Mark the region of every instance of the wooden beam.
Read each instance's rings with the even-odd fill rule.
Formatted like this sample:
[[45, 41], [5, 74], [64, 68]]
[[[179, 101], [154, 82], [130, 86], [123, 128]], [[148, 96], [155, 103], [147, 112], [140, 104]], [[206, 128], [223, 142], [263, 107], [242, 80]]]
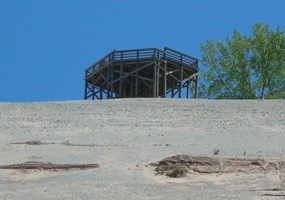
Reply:
[[154, 63], [152, 62], [150, 63], [149, 63], [141, 67], [140, 68], [128, 73], [127, 73], [121, 77], [117, 79], [116, 79], [112, 82], [114, 83], [118, 81], [123, 78], [125, 78], [132, 74], [136, 73], [136, 72], [141, 70], [152, 65]]

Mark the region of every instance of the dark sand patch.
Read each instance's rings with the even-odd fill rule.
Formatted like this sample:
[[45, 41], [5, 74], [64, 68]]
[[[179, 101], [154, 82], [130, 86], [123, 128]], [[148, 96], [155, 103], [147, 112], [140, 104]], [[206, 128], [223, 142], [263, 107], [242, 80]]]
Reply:
[[0, 165], [0, 169], [5, 169], [24, 170], [63, 170], [78, 169], [82, 170], [86, 169], [97, 168], [101, 166], [98, 164], [59, 164], [39, 162], [24, 162], [26, 163], [18, 164], [4, 165]]
[[74, 143], [70, 143], [69, 141], [61, 142], [44, 142], [36, 140], [30, 140], [32, 141], [18, 142], [9, 143], [12, 145], [44, 145], [56, 145], [71, 146], [88, 147], [109, 147], [123, 146], [125, 145], [109, 144], [98, 144], [90, 143], [86, 144]]

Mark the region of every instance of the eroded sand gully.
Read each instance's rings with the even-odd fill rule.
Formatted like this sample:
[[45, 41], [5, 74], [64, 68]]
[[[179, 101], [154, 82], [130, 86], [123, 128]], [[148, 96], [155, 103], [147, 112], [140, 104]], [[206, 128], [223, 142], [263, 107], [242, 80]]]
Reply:
[[188, 172], [209, 173], [209, 174], [214, 173], [237, 173], [241, 172], [246, 173], [268, 173], [271, 171], [276, 171], [281, 173], [282, 175], [285, 171], [285, 159], [272, 159], [268, 160], [261, 158], [235, 158], [213, 157], [199, 157], [184, 155], [178, 155], [169, 157], [155, 163], [150, 164], [156, 167], [155, 170], [158, 174], [165, 174], [170, 171], [178, 167], [185, 168]]

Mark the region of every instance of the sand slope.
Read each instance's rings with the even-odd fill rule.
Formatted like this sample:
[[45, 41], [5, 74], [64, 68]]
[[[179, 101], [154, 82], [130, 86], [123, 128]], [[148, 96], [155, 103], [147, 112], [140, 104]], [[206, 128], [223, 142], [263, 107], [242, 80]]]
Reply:
[[[219, 156], [226, 157], [256, 158], [261, 157], [268, 159], [285, 158], [285, 101], [269, 101], [193, 100], [152, 99], [124, 99], [120, 100], [55, 102], [45, 103], [0, 103], [0, 165], [15, 164], [29, 162], [49, 162], [61, 164], [76, 164], [97, 163], [101, 166], [95, 169], [79, 170], [73, 169], [68, 171], [10, 170], [0, 169], [0, 199], [265, 199], [284, 198], [285, 193], [282, 189], [282, 177], [279, 173], [256, 174], [228, 174], [224, 175], [190, 174], [185, 178], [177, 179], [154, 175], [153, 167], [147, 165], [173, 155], [182, 154], [197, 156], [213, 156], [213, 151], [219, 149]], [[30, 144], [26, 141], [40, 141], [42, 144]], [[277, 187], [280, 191], [266, 191]], [[264, 194], [276, 194], [270, 196]]]

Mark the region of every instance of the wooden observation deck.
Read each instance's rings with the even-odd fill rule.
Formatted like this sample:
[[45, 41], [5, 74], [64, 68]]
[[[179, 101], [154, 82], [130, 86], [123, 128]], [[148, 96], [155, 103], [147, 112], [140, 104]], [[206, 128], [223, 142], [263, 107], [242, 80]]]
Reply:
[[97, 99], [120, 98], [160, 97], [181, 98], [184, 96], [187, 98], [193, 97], [197, 97], [198, 79], [198, 59], [166, 47], [162, 50], [155, 48], [149, 48], [145, 49], [140, 49], [113, 51], [97, 62], [85, 70], [85, 88], [84, 99]]

